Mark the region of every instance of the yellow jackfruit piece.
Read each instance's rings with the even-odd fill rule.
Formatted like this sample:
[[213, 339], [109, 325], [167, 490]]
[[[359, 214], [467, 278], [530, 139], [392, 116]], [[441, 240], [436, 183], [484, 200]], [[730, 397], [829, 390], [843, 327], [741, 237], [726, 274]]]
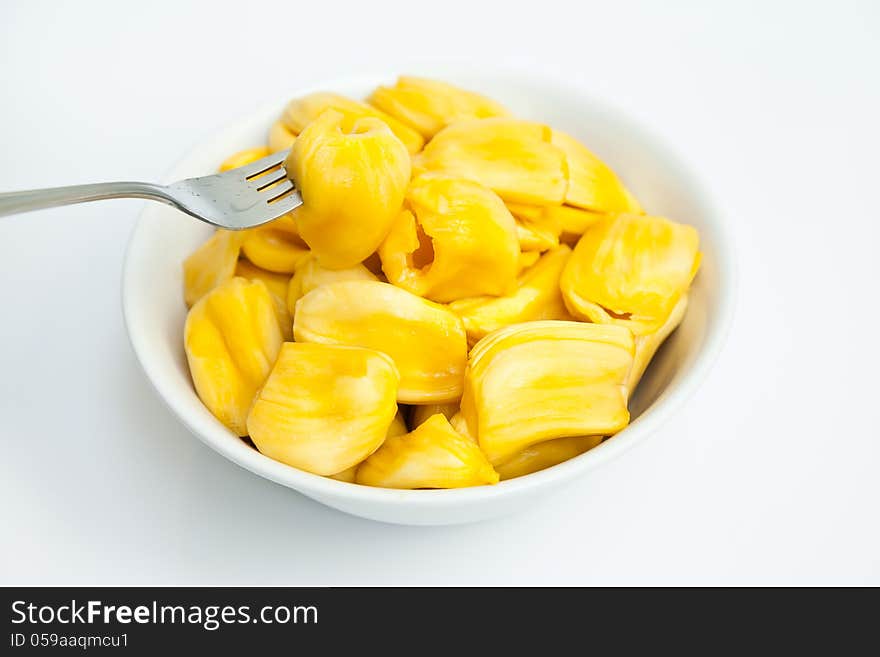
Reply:
[[403, 144], [381, 120], [368, 117], [355, 120], [347, 130], [343, 128], [344, 116], [338, 112], [328, 110], [309, 125], [298, 137], [285, 162], [287, 173], [295, 181], [304, 203], [294, 211], [298, 232], [324, 267], [338, 269], [353, 267], [371, 255], [385, 238], [401, 208], [410, 176], [410, 158]]
[[605, 213], [615, 213], [619, 212], [640, 213], [642, 208], [610, 167], [600, 160], [596, 155], [577, 140], [569, 135], [555, 129], [552, 134], [551, 143], [565, 153], [568, 175], [568, 185], [565, 194], [565, 204]]
[[252, 280], [260, 280], [264, 282], [271, 293], [282, 334], [285, 341], [292, 341], [292, 318], [287, 307], [286, 298], [291, 276], [268, 271], [258, 267], [246, 260], [240, 259], [236, 265], [235, 275]]
[[296, 302], [304, 295], [322, 285], [337, 282], [352, 280], [367, 280], [378, 281], [377, 277], [362, 264], [358, 264], [351, 268], [336, 270], [329, 269], [322, 267], [314, 257], [309, 257], [302, 264], [291, 279], [286, 295], [288, 309], [291, 317], [295, 311]]
[[513, 217], [496, 194], [484, 186], [465, 180], [429, 174], [413, 180], [407, 193], [407, 209], [399, 214], [388, 236], [379, 248], [383, 269], [390, 282], [411, 292], [438, 302], [446, 302], [465, 297], [485, 294], [496, 295], [512, 290], [518, 272], [520, 251]]
[[654, 356], [656, 352], [670, 334], [676, 329], [683, 319], [688, 304], [688, 295], [684, 294], [679, 300], [661, 327], [653, 332], [636, 336], [634, 362], [627, 379], [627, 385], [630, 395], [632, 394]]
[[508, 203], [507, 206], [515, 218], [517, 225], [517, 234], [520, 247], [524, 251], [535, 251], [542, 252], [555, 247], [559, 245], [562, 226], [558, 218], [553, 214], [546, 212], [544, 207]]
[[559, 286], [561, 274], [571, 254], [571, 249], [564, 245], [543, 254], [535, 264], [520, 275], [515, 292], [499, 297], [480, 297], [455, 301], [449, 304], [449, 309], [462, 318], [467, 334], [469, 343], [473, 344], [494, 330], [513, 324], [536, 320], [567, 320], [572, 319], [564, 304]]
[[418, 153], [424, 144], [424, 140], [418, 132], [395, 118], [380, 110], [365, 103], [330, 92], [317, 92], [290, 101], [282, 114], [281, 121], [293, 134], [298, 135], [311, 123], [327, 110], [332, 110], [344, 116], [343, 130], [348, 131], [357, 120], [365, 118], [378, 119], [385, 123], [404, 145], [409, 153]]
[[383, 445], [359, 466], [356, 475], [356, 483], [373, 486], [403, 489], [434, 488], [457, 488], [498, 483], [498, 475], [475, 443], [456, 432], [442, 414], [436, 414], [409, 433], [387, 439]]
[[480, 183], [490, 188], [506, 201], [536, 205], [561, 204], [565, 196], [567, 184], [564, 152], [550, 143], [552, 132], [546, 125], [509, 118], [490, 118], [459, 121], [441, 130], [414, 160], [414, 171], [440, 171]]
[[[545, 206], [538, 206], [508, 203], [508, 208], [518, 221], [551, 227], [556, 230], [555, 237], [557, 241], [573, 246], [584, 232], [591, 226], [601, 220], [606, 214], [567, 205]], [[523, 249], [523, 237], [520, 242]]]
[[291, 148], [296, 138], [296, 133], [292, 132], [280, 119], [271, 126], [268, 136], [267, 143], [269, 152], [274, 153], [287, 150]]
[[451, 123], [465, 119], [478, 119], [502, 116], [510, 114], [500, 104], [480, 94], [462, 89], [447, 83], [428, 79], [409, 76], [400, 76], [393, 87], [379, 86], [368, 99], [370, 104], [414, 129], [427, 139], [431, 138], [442, 129]]
[[662, 326], [696, 274], [700, 261], [699, 236], [693, 227], [655, 216], [623, 214], [616, 217], [606, 217], [589, 229], [579, 241], [563, 273], [560, 285], [569, 311], [577, 318], [598, 323], [620, 324], [629, 328], [637, 335], [652, 333]]
[[507, 480], [536, 472], [561, 463], [581, 454], [596, 446], [602, 442], [603, 436], [574, 436], [545, 441], [529, 446], [511, 458], [494, 467], [502, 480]]
[[[386, 433], [386, 440], [391, 437], [406, 434], [408, 430], [406, 423], [403, 418], [403, 414], [399, 408], [397, 413]], [[350, 483], [355, 483], [355, 478], [357, 469], [360, 463], [358, 463], [341, 472], [333, 475], [329, 475], [330, 478]]]
[[391, 359], [376, 350], [336, 345], [285, 343], [247, 418], [249, 435], [259, 451], [273, 459], [315, 474], [330, 475], [339, 473], [362, 461], [382, 444], [397, 412], [396, 394], [399, 375]]
[[308, 247], [299, 235], [295, 220], [290, 213], [261, 226], [242, 231], [242, 251], [247, 259], [255, 265], [270, 272], [292, 274], [297, 268], [310, 254]]
[[396, 364], [401, 376], [397, 401], [404, 403], [439, 403], [456, 401], [460, 396], [467, 355], [467, 340], [461, 320], [445, 307], [426, 300], [390, 284], [370, 281], [347, 281], [323, 285], [303, 296], [296, 304], [294, 320], [295, 341], [354, 345], [371, 348], [388, 354]]
[[502, 463], [530, 445], [561, 437], [585, 435], [611, 435], [625, 427], [629, 420], [626, 379], [632, 365], [635, 345], [632, 333], [624, 327], [565, 321], [535, 321], [510, 326], [490, 333], [472, 348], [460, 408], [470, 432], [493, 464]]
[[183, 267], [184, 289], [184, 300], [188, 307], [194, 305], [202, 296], [221, 284], [232, 278], [239, 256], [241, 241], [240, 234], [230, 231], [218, 230], [204, 243], [184, 261]]
[[414, 429], [421, 425], [429, 418], [436, 414], [440, 414], [449, 419], [459, 412], [459, 401], [449, 403], [418, 405], [413, 407], [410, 416], [410, 426]]
[[184, 345], [190, 371], [197, 394], [210, 411], [225, 425], [240, 436], [247, 435], [246, 418], [257, 391], [268, 375], [282, 344], [282, 338], [271, 293], [263, 282], [234, 277], [203, 296], [189, 311], [184, 328]]
[[220, 165], [219, 170], [221, 173], [229, 170], [245, 166], [270, 154], [269, 149], [263, 146], [259, 146], [239, 151], [228, 158]]

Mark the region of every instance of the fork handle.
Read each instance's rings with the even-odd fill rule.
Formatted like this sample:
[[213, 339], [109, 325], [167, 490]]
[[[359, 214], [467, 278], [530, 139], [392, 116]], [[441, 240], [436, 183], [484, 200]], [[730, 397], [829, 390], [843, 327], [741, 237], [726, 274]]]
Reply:
[[20, 213], [47, 208], [99, 200], [119, 198], [137, 198], [154, 200], [169, 204], [174, 204], [165, 188], [157, 184], [138, 182], [113, 182], [109, 183], [90, 184], [13, 192], [0, 193], [0, 216]]

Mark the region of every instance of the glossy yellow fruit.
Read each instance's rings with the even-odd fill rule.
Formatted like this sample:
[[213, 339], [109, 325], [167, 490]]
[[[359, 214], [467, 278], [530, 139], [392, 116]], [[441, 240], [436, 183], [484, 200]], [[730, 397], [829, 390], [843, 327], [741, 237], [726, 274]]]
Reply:
[[280, 119], [292, 134], [299, 135], [311, 123], [327, 110], [333, 110], [344, 116], [343, 130], [348, 131], [359, 119], [368, 118], [378, 119], [385, 123], [405, 146], [410, 154], [419, 152], [424, 144], [424, 139], [417, 131], [384, 112], [367, 104], [330, 92], [317, 92], [293, 100], [287, 105]]
[[218, 230], [204, 243], [184, 261], [183, 267], [184, 289], [184, 300], [189, 308], [196, 303], [199, 299], [217, 286], [232, 278], [239, 256], [241, 239], [239, 234], [224, 230]]
[[530, 445], [561, 437], [585, 435], [610, 435], [625, 427], [629, 420], [626, 380], [633, 362], [634, 340], [631, 332], [623, 327], [566, 321], [534, 321], [510, 326], [491, 333], [475, 345], [470, 355], [461, 407], [470, 434], [476, 437], [481, 448], [493, 464], [502, 463]]
[[[540, 225], [552, 227], [555, 231], [555, 240], [573, 246], [587, 229], [602, 219], [605, 214], [567, 205], [549, 206], [537, 206], [507, 203], [508, 207], [516, 219], [527, 225]], [[521, 247], [523, 242], [521, 237]]]
[[581, 454], [596, 446], [602, 442], [603, 436], [574, 436], [546, 441], [529, 446], [511, 458], [499, 465], [494, 466], [501, 480], [507, 480], [536, 472], [561, 463]]
[[304, 295], [322, 285], [337, 282], [356, 280], [378, 281], [377, 277], [362, 264], [358, 264], [351, 268], [336, 270], [329, 269], [322, 267], [314, 257], [309, 257], [302, 264], [291, 279], [286, 295], [288, 311], [292, 317], [294, 313], [296, 302]]
[[662, 326], [696, 274], [700, 261], [698, 233], [693, 227], [654, 216], [625, 214], [603, 219], [588, 230], [578, 243], [563, 273], [561, 287], [568, 310], [577, 318], [598, 323], [620, 324], [629, 328], [638, 335], [654, 332]]
[[[562, 226], [558, 218], [553, 214], [545, 211], [545, 207], [533, 206], [523, 206], [519, 204], [508, 204], [508, 208], [516, 219], [518, 240], [521, 250], [525, 252], [532, 251], [542, 252], [555, 247], [559, 245]], [[524, 212], [523, 208], [528, 208], [529, 212]]]
[[535, 264], [541, 257], [542, 253], [538, 251], [524, 251], [520, 253], [519, 264], [519, 270], [520, 274]]
[[535, 320], [567, 320], [571, 319], [564, 304], [559, 286], [561, 274], [571, 254], [571, 249], [563, 245], [542, 255], [536, 264], [521, 274], [518, 280], [516, 290], [506, 296], [465, 299], [449, 304], [449, 308], [463, 320], [469, 343], [473, 344], [494, 330], [513, 324]]
[[287, 172], [295, 182], [304, 203], [294, 211], [299, 234], [312, 250], [322, 266], [333, 269], [353, 267], [371, 255], [386, 237], [401, 208], [410, 176], [410, 159], [405, 147], [383, 122], [374, 118], [357, 119], [347, 129], [343, 128], [344, 116], [338, 112], [327, 111], [309, 125], [298, 137], [285, 162]]
[[509, 115], [507, 111], [498, 103], [477, 93], [465, 90], [443, 82], [410, 76], [400, 76], [393, 87], [379, 86], [369, 98], [370, 104], [414, 129], [427, 139], [431, 138], [442, 129], [451, 123], [465, 119], [479, 119]]
[[457, 400], [456, 402], [441, 404], [430, 404], [413, 406], [410, 416], [410, 426], [414, 429], [421, 425], [429, 418], [439, 413], [448, 419], [450, 419], [459, 412], [459, 404]]
[[543, 124], [507, 118], [490, 118], [460, 121], [443, 129], [427, 144], [414, 165], [417, 170], [440, 171], [480, 183], [492, 189], [506, 201], [535, 205], [562, 204], [567, 187], [565, 156], [562, 151], [551, 143], [552, 130]]
[[634, 391], [656, 352], [670, 334], [676, 329], [683, 319], [688, 303], [688, 295], [684, 294], [679, 300], [661, 327], [653, 332], [636, 336], [634, 363], [627, 379], [627, 385], [630, 395]]
[[283, 463], [320, 475], [331, 475], [342, 472], [366, 458], [382, 444], [397, 412], [396, 393], [399, 376], [390, 358], [374, 350], [336, 345], [285, 343], [247, 418], [249, 435], [260, 452]]
[[457, 488], [498, 483], [498, 475], [475, 443], [457, 433], [442, 414], [436, 414], [410, 433], [390, 438], [373, 454], [359, 466], [356, 475], [357, 484], [401, 489], [440, 488]]
[[295, 341], [354, 345], [371, 348], [388, 354], [396, 364], [401, 376], [397, 400], [404, 403], [439, 403], [455, 401], [461, 396], [463, 377], [467, 356], [467, 341], [461, 320], [445, 307], [426, 300], [390, 284], [370, 281], [347, 281], [324, 285], [306, 294], [296, 304], [294, 322]]
[[296, 138], [296, 133], [292, 132], [280, 119], [271, 126], [268, 136], [267, 143], [269, 152], [274, 153], [290, 149]]
[[383, 269], [390, 282], [411, 292], [438, 302], [446, 302], [470, 296], [502, 294], [512, 289], [518, 272], [520, 251], [514, 219], [498, 196], [483, 185], [460, 179], [428, 174], [414, 180], [407, 191], [407, 209], [399, 214], [388, 236], [379, 248]]
[[615, 213], [620, 212], [641, 213], [641, 207], [614, 172], [593, 153], [576, 139], [560, 131], [553, 131], [551, 143], [565, 153], [568, 175], [568, 185], [565, 194], [565, 204], [605, 213]]
[[250, 262], [263, 269], [278, 273], [292, 274], [305, 259], [309, 257], [309, 249], [305, 243], [299, 235], [293, 216], [288, 214], [262, 226], [244, 231], [242, 231], [242, 251]]
[[234, 277], [202, 297], [190, 310], [185, 323], [184, 334], [185, 351], [196, 392], [208, 409], [225, 425], [240, 436], [247, 435], [246, 420], [249, 409], [259, 387], [263, 385], [281, 347], [282, 338], [271, 293], [263, 282]]
[[469, 432], [465, 419], [460, 410], [449, 419], [450, 425], [461, 435], [476, 444], [477, 442], [476, 438]]
[[[391, 437], [405, 434], [409, 431], [403, 418], [403, 414], [399, 408], [397, 413], [386, 433], [386, 440]], [[356, 472], [359, 464], [356, 464], [334, 475], [329, 475], [330, 478], [350, 483], [355, 483]]]
[[292, 341], [292, 318], [287, 307], [286, 298], [291, 276], [272, 272], [262, 269], [241, 258], [236, 265], [235, 275], [252, 280], [262, 280], [271, 293], [282, 334], [285, 341]]
[[219, 166], [219, 171], [222, 172], [245, 166], [270, 154], [268, 147], [260, 146], [239, 151], [228, 158]]

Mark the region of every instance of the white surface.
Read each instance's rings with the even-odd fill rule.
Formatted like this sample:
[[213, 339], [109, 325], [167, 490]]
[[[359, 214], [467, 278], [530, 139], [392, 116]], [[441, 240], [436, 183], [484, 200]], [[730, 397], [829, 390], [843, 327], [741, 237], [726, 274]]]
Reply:
[[[119, 299], [122, 252], [141, 202], [116, 202], [0, 219], [0, 309], [0, 404], [2, 524], [0, 583], [414, 584], [797, 583], [880, 583], [880, 429], [875, 415], [880, 223], [875, 199], [880, 107], [880, 7], [875, 3], [723, 3], [578, 3], [502, 4], [445, 2], [434, 15], [410, 16], [402, 5], [279, 2], [275, 11], [260, 10], [259, 3], [147, 4], [19, 2], [0, 6], [1, 186], [8, 189], [119, 178], [159, 178], [181, 153], [225, 123], [300, 82], [363, 69], [418, 70], [418, 60], [490, 61], [558, 76], [612, 102], [668, 140], [703, 175], [735, 224], [740, 268], [739, 312], [724, 355], [691, 403], [647, 443], [590, 474], [559, 497], [517, 516], [475, 525], [433, 529], [387, 526], [338, 514], [238, 468], [193, 439], [156, 398], [135, 362], [123, 329]], [[248, 49], [276, 50], [287, 43], [268, 66], [257, 66]]]
[[[448, 525], [509, 515], [563, 488], [566, 483], [588, 477], [591, 470], [649, 438], [696, 390], [722, 350], [734, 311], [735, 269], [726, 218], [713, 207], [701, 184], [668, 150], [617, 110], [542, 77], [439, 66], [423, 73], [473, 89], [479, 89], [525, 118], [542, 120], [591, 145], [624, 179], [646, 207], [694, 226], [700, 231], [702, 257], [699, 275], [689, 290], [688, 310], [682, 323], [653, 360], [629, 405], [631, 423], [611, 440], [555, 468], [495, 485], [443, 491], [406, 491], [357, 486], [304, 472], [261, 455], [216, 419], [195, 394], [182, 345], [186, 309], [182, 301], [183, 276], [181, 262], [211, 235], [212, 228], [196, 221], [181, 221], [180, 212], [160, 204], [150, 204], [141, 215], [127, 249], [123, 282], [123, 310], [131, 344], [149, 379], [168, 407], [208, 446], [250, 471], [291, 488], [332, 507], [365, 518], [408, 525]], [[186, 156], [168, 176], [168, 180], [180, 180], [214, 170], [228, 155], [264, 141], [269, 128], [283, 110], [286, 100], [278, 100], [217, 133]], [[395, 74], [386, 73], [354, 79], [326, 80], [321, 88], [361, 99]], [[290, 90], [297, 97], [316, 89], [300, 88]]]

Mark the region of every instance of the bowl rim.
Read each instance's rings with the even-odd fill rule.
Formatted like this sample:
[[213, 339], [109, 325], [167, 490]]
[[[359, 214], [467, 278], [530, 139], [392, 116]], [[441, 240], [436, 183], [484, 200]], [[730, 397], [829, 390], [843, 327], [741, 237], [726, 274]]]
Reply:
[[[706, 377], [723, 349], [731, 326], [736, 304], [737, 280], [735, 246], [731, 232], [723, 216], [709, 197], [707, 186], [666, 142], [608, 101], [596, 98], [551, 76], [480, 67], [479, 71], [470, 70], [465, 74], [502, 80], [514, 86], [546, 89], [571, 97], [573, 103], [584, 104], [603, 114], [610, 114], [634, 132], [640, 141], [659, 154], [675, 168], [677, 176], [687, 181], [689, 192], [703, 209], [716, 249], [718, 275], [717, 308], [714, 320], [694, 361], [672, 390], [664, 389], [648, 408], [622, 431], [587, 452], [540, 471], [491, 485], [456, 489], [408, 490], [371, 487], [341, 481], [303, 471], [265, 456], [242, 440], [230, 441], [227, 429], [214, 420], [214, 424], [190, 415], [182, 399], [177, 399], [150, 356], [151, 349], [139, 319], [140, 311], [134, 291], [138, 274], [135, 265], [143, 234], [149, 229], [150, 216], [162, 206], [147, 205], [140, 213], [129, 238], [124, 257], [121, 292], [124, 321], [131, 346], [149, 382], [165, 405], [200, 441], [229, 460], [261, 477], [310, 495], [370, 503], [396, 503], [427, 508], [471, 501], [481, 501], [527, 493], [564, 483], [618, 456], [656, 431], [695, 391]], [[212, 136], [199, 142], [182, 156], [162, 179], [166, 181], [178, 180], [186, 162], [213, 142], [236, 132], [240, 124], [260, 114], [280, 109], [291, 97], [318, 90], [368, 86], [397, 75], [381, 72], [339, 77], [320, 82], [305, 83], [282, 99], [267, 103], [228, 123]], [[447, 67], [437, 76], [455, 80], [456, 71]]]

